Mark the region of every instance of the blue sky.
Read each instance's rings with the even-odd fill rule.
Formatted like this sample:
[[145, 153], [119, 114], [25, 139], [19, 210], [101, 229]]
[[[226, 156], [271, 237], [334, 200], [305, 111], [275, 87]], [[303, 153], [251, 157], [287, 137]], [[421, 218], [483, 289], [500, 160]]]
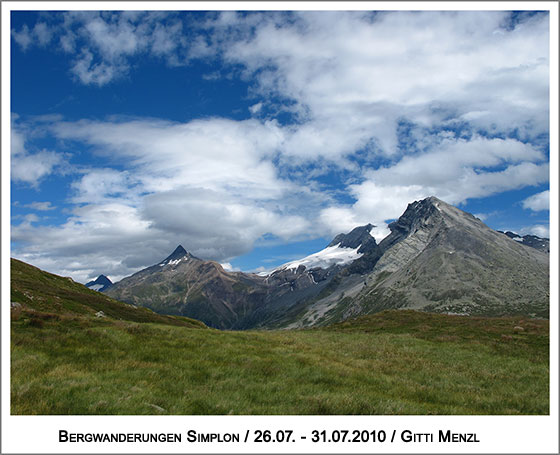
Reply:
[[116, 280], [163, 259], [180, 243], [199, 258], [215, 260], [242, 271], [264, 270], [322, 249], [336, 234], [370, 222], [379, 241], [388, 233], [387, 222], [400, 216], [410, 202], [434, 195], [482, 218], [491, 228], [549, 236], [549, 37], [548, 13], [474, 12], [92, 12], [11, 12], [11, 255], [42, 268], [84, 282], [103, 273]]

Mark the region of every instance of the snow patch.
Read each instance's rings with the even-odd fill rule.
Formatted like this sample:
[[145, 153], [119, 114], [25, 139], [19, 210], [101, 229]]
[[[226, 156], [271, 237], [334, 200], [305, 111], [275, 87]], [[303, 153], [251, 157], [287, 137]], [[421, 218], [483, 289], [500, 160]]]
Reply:
[[274, 271], [283, 270], [291, 270], [296, 271], [299, 266], [304, 265], [307, 269], [314, 268], [321, 268], [325, 269], [333, 265], [344, 265], [352, 262], [362, 256], [364, 254], [358, 252], [361, 245], [356, 248], [356, 249], [340, 247], [340, 243], [334, 246], [328, 247], [318, 252], [301, 259], [287, 263], [274, 270]]
[[164, 261], [158, 265], [161, 267], [162, 267], [166, 265], [176, 265], [180, 263], [182, 261], [187, 259], [187, 257], [185, 256], [183, 257], [178, 259], [166, 261]]
[[106, 285], [100, 284], [95, 284], [91, 286], [89, 286], [89, 289], [91, 289], [95, 291], [98, 291]]
[[518, 242], [522, 242], [525, 240], [521, 237], [513, 237], [512, 239]]
[[168, 265], [175, 265], [179, 264], [182, 260], [183, 258], [175, 260], [170, 260], [168, 263]]

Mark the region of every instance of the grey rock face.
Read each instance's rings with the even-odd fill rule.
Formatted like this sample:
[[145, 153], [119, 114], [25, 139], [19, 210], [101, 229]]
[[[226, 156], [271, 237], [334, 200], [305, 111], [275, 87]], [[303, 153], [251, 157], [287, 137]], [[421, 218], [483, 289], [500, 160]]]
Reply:
[[389, 227], [394, 231], [381, 245], [385, 252], [368, 277], [368, 286], [347, 310], [347, 315], [378, 311], [388, 308], [414, 308], [434, 311], [478, 315], [503, 315], [522, 314], [547, 317], [548, 313], [549, 264], [547, 255], [533, 248], [528, 248], [489, 228], [477, 218], [435, 198], [430, 198], [410, 205], [403, 217]]

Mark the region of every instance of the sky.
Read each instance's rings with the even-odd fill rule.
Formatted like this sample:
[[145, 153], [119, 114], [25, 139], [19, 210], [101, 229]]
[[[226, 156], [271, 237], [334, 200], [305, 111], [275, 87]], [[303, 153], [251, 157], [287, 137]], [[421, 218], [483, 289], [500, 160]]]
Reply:
[[479, 217], [491, 228], [549, 237], [549, 12], [467, 11], [254, 11], [171, 11], [11, 11], [11, 256], [83, 283], [103, 273], [115, 281], [164, 259], [179, 244], [199, 258], [221, 262], [227, 269], [260, 272], [323, 249], [335, 235], [371, 222], [378, 242], [388, 233], [388, 223], [401, 215], [409, 203], [433, 195]]

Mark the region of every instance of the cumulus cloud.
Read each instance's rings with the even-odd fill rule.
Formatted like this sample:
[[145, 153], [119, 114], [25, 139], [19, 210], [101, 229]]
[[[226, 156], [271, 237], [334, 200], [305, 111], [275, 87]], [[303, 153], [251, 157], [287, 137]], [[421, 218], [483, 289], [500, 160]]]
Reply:
[[[329, 208], [322, 211], [322, 219], [326, 221], [340, 219], [356, 221], [369, 220], [381, 224], [386, 220], [398, 218], [409, 202], [434, 195], [451, 204], [460, 204], [471, 198], [481, 198], [504, 191], [547, 182], [549, 177], [549, 166], [543, 154], [529, 145], [514, 140], [490, 139], [477, 137], [469, 141], [461, 139], [446, 139], [426, 153], [405, 156], [393, 165], [367, 171], [366, 178], [362, 183], [350, 185], [349, 189], [357, 201], [353, 205], [335, 209]], [[338, 221], [338, 225], [342, 226], [345, 222]]]
[[32, 30], [25, 24], [18, 30], [12, 29], [12, 38], [25, 51], [32, 45], [45, 46], [53, 41], [57, 43], [60, 50], [72, 56], [71, 72], [81, 84], [103, 86], [127, 74], [132, 64], [131, 58], [146, 55], [163, 59], [172, 66], [185, 63], [187, 39], [182, 33], [184, 24], [176, 18], [176, 14], [165, 12], [116, 12], [72, 11], [51, 14], [45, 22], [38, 22]]
[[[94, 147], [95, 153], [110, 167], [81, 169], [71, 186], [70, 202], [77, 205], [67, 223], [57, 227], [22, 225], [15, 227], [12, 233], [13, 240], [25, 245], [18, 253], [21, 259], [62, 272], [68, 270], [67, 262], [71, 261], [76, 278], [85, 281], [98, 272], [120, 276], [161, 260], [161, 255], [181, 243], [195, 255], [204, 259], [225, 261], [250, 251], [257, 240], [268, 233], [281, 239], [297, 238], [308, 233], [310, 221], [299, 212], [305, 206], [313, 211], [319, 196], [279, 176], [272, 162], [283, 139], [283, 133], [274, 122], [250, 120], [242, 122], [215, 118], [184, 123], [150, 120], [111, 122], [82, 121], [49, 123], [49, 130], [57, 139], [77, 141]], [[138, 244], [150, 246], [139, 251]], [[120, 166], [125, 166], [127, 170], [116, 170]], [[42, 239], [38, 246], [34, 239]]]
[[21, 46], [24, 51], [32, 44], [36, 44], [43, 47], [50, 43], [53, 33], [52, 29], [44, 22], [37, 22], [31, 31], [25, 23], [19, 31], [12, 30], [12, 38]]
[[540, 211], [549, 210], [549, 204], [550, 194], [549, 190], [547, 190], [542, 192], [535, 194], [529, 197], [522, 201], [522, 205], [524, 209], [528, 209], [534, 211]]
[[535, 225], [531, 226], [525, 227], [520, 230], [520, 234], [523, 235], [535, 235], [542, 238], [550, 238], [550, 230], [548, 225]]
[[97, 204], [109, 201], [129, 202], [137, 199], [138, 191], [135, 187], [134, 178], [126, 171], [119, 171], [109, 168], [97, 168], [84, 171], [82, 177], [72, 183], [73, 195], [71, 201], [77, 204]]
[[151, 120], [137, 120], [122, 122], [103, 122], [85, 121], [55, 124], [52, 129], [58, 138], [78, 140], [98, 146], [98, 153], [117, 162], [124, 163], [135, 170], [135, 176], [145, 192], [168, 191], [186, 184], [193, 187], [225, 191], [232, 195], [242, 196], [250, 194], [253, 199], [278, 198], [292, 183], [279, 179], [271, 161], [265, 158], [273, 157], [283, 140], [283, 132], [275, 122], [262, 122], [254, 120], [234, 121], [222, 118], [213, 118], [185, 123]]
[[25, 147], [25, 133], [19, 130], [15, 124], [12, 124], [11, 137], [11, 180], [17, 183], [22, 183], [36, 188], [42, 179], [54, 172], [55, 168], [64, 164], [65, 162], [63, 155], [56, 152], [46, 150], [42, 150], [31, 152]]
[[299, 131], [305, 153], [328, 156], [347, 153], [365, 145], [374, 137], [383, 153], [392, 154], [397, 151], [396, 123], [401, 116], [428, 127], [445, 122], [469, 120], [473, 127], [489, 131], [517, 131], [533, 137], [547, 130], [548, 68], [548, 23], [544, 14], [511, 29], [504, 28], [509, 12], [403, 12], [385, 13], [303, 12], [292, 15], [289, 20], [282, 16], [269, 16], [254, 26], [254, 32], [223, 44], [225, 59], [245, 66], [247, 73], [257, 78], [258, 88], [263, 96], [275, 93], [296, 102], [306, 126]]
[[[95, 204], [74, 208], [72, 215], [65, 223], [59, 226], [34, 226], [29, 223], [22, 223], [11, 228], [12, 241], [25, 243], [26, 247], [15, 252], [15, 257], [45, 269], [52, 270], [61, 275], [70, 275], [76, 280], [84, 282], [94, 276], [105, 272], [113, 277], [121, 277], [134, 271], [141, 265], [145, 265], [156, 259], [161, 252], [171, 248], [171, 243], [164, 233], [151, 232], [149, 223], [141, 218], [136, 208], [117, 203]], [[137, 248], [140, 243], [143, 247]]]
[[24, 24], [19, 31], [12, 30], [12, 36], [16, 43], [20, 45], [24, 51], [26, 50], [33, 41], [32, 35], [27, 24]]

